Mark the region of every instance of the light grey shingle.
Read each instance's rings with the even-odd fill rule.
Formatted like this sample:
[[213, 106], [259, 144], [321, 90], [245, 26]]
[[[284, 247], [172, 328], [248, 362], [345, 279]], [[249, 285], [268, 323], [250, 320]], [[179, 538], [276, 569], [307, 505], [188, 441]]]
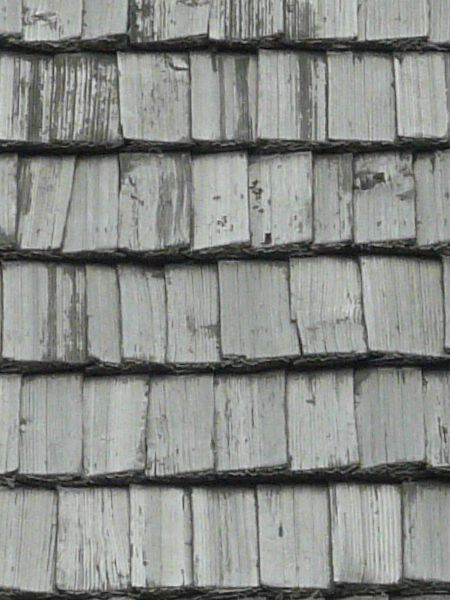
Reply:
[[347, 40], [357, 38], [357, 0], [285, 0], [286, 37], [290, 40]]

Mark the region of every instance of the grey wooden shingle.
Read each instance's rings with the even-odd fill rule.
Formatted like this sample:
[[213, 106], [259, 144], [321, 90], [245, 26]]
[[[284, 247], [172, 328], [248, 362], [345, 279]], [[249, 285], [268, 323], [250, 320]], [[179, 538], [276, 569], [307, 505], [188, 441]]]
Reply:
[[259, 485], [257, 490], [261, 583], [270, 587], [291, 588], [328, 588], [331, 578], [331, 573], [328, 495], [327, 488], [322, 486], [294, 485], [275, 486], [271, 485]]
[[258, 59], [258, 138], [269, 139], [316, 141], [324, 141], [326, 136], [326, 62], [322, 55], [305, 52], [277, 50], [260, 50]]
[[299, 152], [298, 153], [251, 157], [249, 165], [249, 195], [251, 242], [253, 247], [269, 247], [308, 241], [312, 241], [312, 153]]
[[429, 12], [430, 24], [429, 41], [437, 43], [448, 43], [450, 40], [450, 13], [448, 4], [448, 0], [432, 0], [429, 4]]
[[213, 587], [236, 588], [256, 587], [258, 583], [258, 550], [255, 494], [253, 489], [236, 487], [223, 488], [197, 487], [192, 490], [193, 532], [193, 550], [194, 584], [200, 587]]
[[444, 343], [445, 351], [450, 353], [450, 259], [447, 257], [442, 257], [443, 281], [444, 309]]
[[11, 473], [17, 470], [19, 465], [19, 425], [20, 403], [21, 375], [13, 375], [3, 374], [0, 378], [0, 474], [6, 474]]
[[8, 153], [0, 155], [0, 196], [2, 199], [0, 206], [0, 245], [4, 245], [8, 246], [12, 244], [16, 241], [16, 226], [18, 207], [18, 184], [17, 180], [18, 164], [18, 159], [17, 155]]
[[425, 410], [426, 442], [426, 453], [427, 463], [433, 467], [450, 469], [450, 439], [448, 435], [450, 428], [450, 372], [443, 370], [436, 371], [425, 371], [423, 374], [423, 399]]
[[0, 0], [0, 37], [19, 37], [22, 32], [22, 2], [11, 2], [11, 0]]
[[330, 504], [334, 581], [337, 583], [392, 584], [399, 582], [402, 572], [402, 543], [401, 498], [398, 486], [390, 485], [380, 485], [339, 483], [330, 487]]
[[43, 375], [23, 378], [20, 406], [20, 473], [27, 475], [53, 476], [62, 475], [77, 475], [81, 474], [82, 456], [82, 379], [80, 375]]
[[215, 447], [218, 471], [228, 471], [264, 468], [268, 470], [287, 465], [286, 417], [285, 410], [285, 380], [284, 371], [245, 375], [218, 375], [215, 380]]
[[74, 591], [119, 591], [127, 589], [130, 583], [129, 496], [127, 489], [102, 487], [103, 488], [60, 488], [58, 495], [58, 528], [56, 574], [56, 584], [59, 590]]
[[28, 42], [45, 41], [57, 42], [81, 37], [83, 0], [22, 0], [23, 29], [22, 27], [23, 39]]
[[358, 21], [358, 39], [363, 40], [395, 40], [405, 38], [427, 39], [429, 27], [428, 17], [429, 11], [427, 0], [359, 0]]
[[191, 512], [189, 491], [185, 488], [154, 486], [130, 486], [130, 540], [133, 550], [131, 558], [131, 585], [138, 588], [164, 588], [189, 586], [192, 582], [192, 535]]
[[295, 326], [290, 317], [289, 308], [289, 299], [288, 266], [286, 262], [276, 261], [267, 262], [263, 261], [219, 261], [221, 343], [223, 356], [242, 357], [249, 359], [294, 356], [300, 353], [299, 342]]
[[197, 140], [224, 141], [246, 141], [253, 140], [255, 136], [256, 126], [257, 60], [253, 55], [235, 53], [231, 54], [219, 53], [212, 54], [203, 50], [190, 53], [191, 76], [192, 137]]
[[332, 140], [387, 141], [393, 141], [396, 135], [395, 94], [393, 86], [393, 71], [391, 56], [368, 53], [338, 52], [329, 52], [328, 57], [328, 137]]
[[286, 37], [290, 40], [345, 40], [357, 38], [357, 0], [285, 0]]
[[287, 417], [290, 463], [293, 471], [309, 471], [323, 469], [342, 469], [359, 463], [359, 458], [354, 407], [353, 371], [348, 369], [336, 371], [324, 370], [301, 373], [289, 373], [287, 380]]
[[188, 56], [184, 54], [144, 53], [118, 52], [118, 58], [120, 89], [120, 112], [124, 138], [129, 139], [159, 142], [187, 142], [190, 137], [190, 101], [189, 97], [190, 81], [190, 70]]
[[204, 471], [212, 471], [214, 467], [214, 429], [215, 425], [214, 408], [214, 392], [212, 375], [183, 375], [179, 376], [169, 376], [151, 377], [147, 429], [147, 473], [153, 477], [182, 474]]
[[291, 315], [296, 322], [304, 354], [357, 353], [364, 353], [367, 349], [363, 316], [361, 281], [358, 264], [352, 258], [330, 257], [313, 257], [309, 258], [292, 258], [290, 265]]
[[213, 40], [226, 41], [239, 41], [243, 42], [268, 38], [278, 38], [282, 33], [284, 28], [283, 15], [283, 3], [278, 0], [258, 0], [251, 2], [247, 0], [211, 0], [211, 5], [209, 23], [209, 38]]
[[127, 33], [128, 9], [128, 0], [83, 0], [83, 9], [82, 40], [111, 39], [120, 36], [125, 36]]

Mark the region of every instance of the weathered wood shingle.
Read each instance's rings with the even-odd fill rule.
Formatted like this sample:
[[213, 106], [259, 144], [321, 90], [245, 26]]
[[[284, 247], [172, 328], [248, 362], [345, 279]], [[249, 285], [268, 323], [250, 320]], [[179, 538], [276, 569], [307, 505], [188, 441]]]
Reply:
[[211, 0], [211, 6], [209, 24], [209, 36], [210, 40], [245, 42], [255, 40], [280, 37], [284, 29], [283, 14], [283, 3], [278, 0]]
[[9, 0], [0, 0], [0, 37], [19, 37], [22, 32], [22, 2], [12, 2]]
[[358, 7], [357, 0], [284, 0], [286, 35], [287, 39], [295, 41], [304, 40], [350, 40], [357, 37], [357, 13]]
[[429, 12], [430, 24], [429, 41], [437, 43], [448, 43], [450, 40], [450, 13], [447, 0], [432, 0], [429, 4]]
[[19, 425], [20, 405], [21, 375], [12, 375], [2, 374], [0, 378], [0, 474], [6, 474], [11, 473], [17, 470], [19, 465]]
[[426, 439], [426, 453], [427, 463], [434, 467], [450, 469], [450, 439], [448, 433], [450, 430], [450, 373], [445, 370], [437, 370], [423, 372], [423, 401], [425, 409]]
[[11, 154], [7, 153], [0, 156], [0, 193], [2, 200], [0, 207], [0, 246], [7, 246], [13, 245], [16, 240], [17, 212], [18, 212], [18, 158], [16, 154]]
[[22, 5], [23, 39], [28, 42], [44, 41], [57, 42], [78, 38], [81, 36], [83, 0], [22, 0]]
[[[412, 39], [426, 39], [428, 35], [429, 25], [428, 21], [429, 9], [427, 0], [359, 0], [358, 21], [358, 39], [363, 40], [396, 40], [405, 38]], [[430, 0], [432, 5], [434, 0]]]
[[82, 40], [113, 40], [120, 37], [124, 37], [127, 33], [128, 9], [128, 0], [83, 0], [83, 9]]

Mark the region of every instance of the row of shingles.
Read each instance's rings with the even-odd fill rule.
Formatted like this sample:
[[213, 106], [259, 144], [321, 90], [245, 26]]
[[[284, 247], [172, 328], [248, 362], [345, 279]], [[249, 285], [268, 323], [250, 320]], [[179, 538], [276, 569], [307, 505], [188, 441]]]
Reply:
[[338, 483], [330, 486], [288, 485], [262, 485], [250, 487], [214, 487], [132, 486], [128, 488], [63, 488], [58, 492], [30, 489], [0, 490], [0, 522], [3, 533], [0, 543], [0, 588], [52, 593], [55, 589], [73, 592], [122, 592], [134, 588], [150, 589], [177, 588], [180, 595], [189, 587], [212, 588], [219, 595], [223, 589], [275, 588], [328, 589], [335, 585], [356, 584], [357, 589], [381, 589], [415, 579], [426, 591], [447, 587], [450, 580], [450, 557], [448, 515], [450, 508], [450, 485], [426, 482], [399, 485]]
[[346, 473], [352, 471], [404, 476], [428, 467], [442, 473], [450, 471], [450, 442], [446, 433], [450, 425], [450, 375], [448, 371], [411, 368], [367, 368], [298, 372], [269, 371], [255, 374], [128, 376], [83, 378], [77, 374], [36, 376], [2, 375], [0, 379], [2, 417], [0, 423], [0, 473], [25, 480], [36, 477], [89, 479], [108, 476], [164, 478], [179, 476], [200, 476], [211, 473], [273, 473], [280, 469], [287, 473]]

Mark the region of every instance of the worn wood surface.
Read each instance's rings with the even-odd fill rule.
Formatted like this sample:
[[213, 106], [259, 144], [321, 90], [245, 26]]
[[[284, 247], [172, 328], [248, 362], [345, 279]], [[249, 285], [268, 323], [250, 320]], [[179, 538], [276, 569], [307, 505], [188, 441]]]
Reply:
[[19, 465], [19, 429], [21, 378], [21, 375], [9, 375], [3, 374], [0, 378], [0, 473], [5, 474], [11, 473], [17, 470]]
[[417, 241], [419, 245], [424, 246], [450, 241], [450, 151], [432, 153], [425, 153], [418, 156], [414, 163], [414, 172], [416, 187], [417, 233]]
[[22, 29], [23, 39], [28, 42], [39, 41], [60, 41], [80, 37], [81, 35], [83, 0], [22, 0], [22, 21], [23, 25]]
[[358, 19], [358, 39], [363, 40], [395, 40], [405, 38], [427, 39], [429, 28], [429, 4], [433, 4], [434, 0], [429, 3], [427, 0], [415, 0], [411, 1], [399, 0], [359, 0]]
[[430, 41], [438, 43], [448, 43], [450, 40], [450, 13], [447, 0], [434, 0], [429, 3], [429, 11], [430, 26], [429, 37]]
[[9, 0], [0, 0], [0, 36], [8, 36], [19, 37], [22, 32], [22, 2], [12, 2]]
[[450, 466], [450, 439], [448, 435], [450, 428], [450, 372], [443, 370], [436, 370], [423, 373], [423, 402], [425, 410], [426, 440], [426, 458], [428, 463], [437, 468], [443, 467], [448, 469]]
[[286, 32], [287, 39], [295, 41], [302, 40], [350, 40], [357, 37], [357, 17], [358, 7], [357, 0], [284, 0]]
[[18, 159], [17, 155], [7, 153], [0, 156], [0, 196], [2, 199], [0, 206], [0, 245], [7, 246], [14, 242], [16, 235], [17, 213], [18, 197], [19, 185], [17, 179], [18, 163]]
[[284, 30], [283, 13], [283, 2], [276, 0], [211, 0], [211, 4], [209, 24], [209, 36], [210, 40], [231, 41], [249, 41], [280, 37]]
[[107, 39], [113, 37], [127, 35], [128, 5], [128, 0], [83, 0], [83, 6], [82, 39], [87, 40]]

